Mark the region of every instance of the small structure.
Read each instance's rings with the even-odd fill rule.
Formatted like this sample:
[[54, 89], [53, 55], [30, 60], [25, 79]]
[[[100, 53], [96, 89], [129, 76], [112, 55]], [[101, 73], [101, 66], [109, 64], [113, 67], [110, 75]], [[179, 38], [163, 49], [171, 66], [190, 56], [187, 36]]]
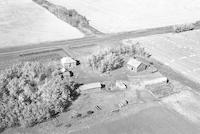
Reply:
[[168, 78], [162, 75], [161, 73], [157, 72], [156, 73], [143, 75], [133, 76], [129, 76], [129, 79], [132, 85], [137, 86], [141, 86], [143, 87], [156, 84], [166, 83], [168, 82]]
[[143, 83], [145, 86], [150, 85], [158, 84], [162, 84], [163, 82], [163, 84], [168, 82], [168, 78], [163, 76], [164, 77], [153, 78], [155, 79], [144, 80]]
[[125, 83], [125, 82], [117, 80], [116, 83], [116, 87], [122, 90], [126, 89], [127, 87]]
[[139, 72], [145, 70], [147, 68], [147, 64], [146, 66], [145, 64], [141, 62], [136, 59], [132, 58], [131, 57], [127, 63], [127, 67], [130, 71], [131, 70], [135, 72]]
[[65, 68], [74, 68], [76, 65], [76, 61], [70, 57], [63, 57], [61, 60], [61, 65]]
[[80, 91], [86, 91], [94, 89], [101, 89], [102, 85], [101, 87], [101, 83], [97, 82], [95, 83], [93, 83], [85, 84], [79, 87]]

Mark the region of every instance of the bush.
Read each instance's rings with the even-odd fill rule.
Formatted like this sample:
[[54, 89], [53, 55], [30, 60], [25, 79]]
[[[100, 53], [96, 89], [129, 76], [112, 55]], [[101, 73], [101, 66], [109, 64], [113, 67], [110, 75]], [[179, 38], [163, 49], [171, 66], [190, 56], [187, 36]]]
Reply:
[[123, 67], [123, 66], [125, 62], [126, 57], [136, 56], [143, 56], [148, 57], [149, 55], [144, 50], [144, 48], [140, 47], [140, 46], [137, 42], [136, 44], [128, 45], [124, 45], [119, 47], [108, 49], [106, 49], [102, 50], [88, 58], [89, 66], [96, 70], [98, 70], [102, 73], [110, 71]]
[[173, 28], [176, 33], [180, 33], [181, 32], [193, 30], [195, 27], [196, 26], [192, 23], [187, 24], [175, 25]]
[[12, 67], [1, 72], [0, 77], [0, 129], [7, 128], [5, 127], [19, 126], [19, 125], [27, 127], [28, 126], [32, 126], [36, 124], [44, 121], [64, 111], [70, 104], [75, 95], [79, 95], [76, 91], [76, 84], [73, 79], [74, 78], [64, 76], [64, 78], [57, 67], [49, 66], [45, 66], [38, 62], [24, 62], [26, 63], [21, 63]]

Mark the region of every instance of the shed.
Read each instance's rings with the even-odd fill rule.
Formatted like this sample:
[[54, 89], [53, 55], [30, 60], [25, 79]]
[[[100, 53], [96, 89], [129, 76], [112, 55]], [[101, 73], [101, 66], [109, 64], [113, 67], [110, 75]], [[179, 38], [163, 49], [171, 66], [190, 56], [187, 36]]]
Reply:
[[95, 89], [101, 89], [101, 83], [97, 82], [95, 83], [93, 83], [85, 84], [79, 87], [80, 91], [85, 91]]
[[76, 66], [76, 61], [70, 57], [63, 57], [61, 60], [61, 65], [65, 68], [72, 68]]
[[143, 83], [145, 86], [150, 85], [159, 84], [163, 83], [167, 83], [168, 79], [169, 78], [162, 76], [164, 77], [153, 78], [155, 79], [144, 80]]
[[143, 75], [131, 76], [127, 76], [129, 77], [129, 81], [133, 84], [131, 85], [135, 85], [139, 86], [137, 85], [144, 86], [158, 84], [162, 83], [166, 83], [168, 82], [168, 78], [164, 76], [159, 72], [155, 72], [157, 73]]
[[127, 88], [126, 83], [123, 81], [117, 80], [116, 83], [116, 87], [123, 90]]
[[135, 72], [139, 72], [143, 71], [147, 68], [147, 64], [146, 66], [145, 64], [141, 62], [136, 59], [132, 58], [131, 57], [127, 63], [127, 67], [130, 71], [131, 70]]

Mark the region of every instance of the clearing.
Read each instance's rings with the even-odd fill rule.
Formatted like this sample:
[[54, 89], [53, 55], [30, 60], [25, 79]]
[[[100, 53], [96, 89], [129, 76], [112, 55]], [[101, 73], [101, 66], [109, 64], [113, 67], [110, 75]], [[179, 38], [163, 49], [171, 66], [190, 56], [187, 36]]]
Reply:
[[68, 24], [58, 19], [53, 15], [35, 3], [30, 0], [22, 0], [18, 1], [12, 0], [1, 0], [0, 3], [0, 48], [5, 47], [24, 45], [28, 45], [42, 42], [53, 41], [70, 39], [79, 38], [83, 37], [83, 34], [79, 32], [76, 28], [74, 28]]

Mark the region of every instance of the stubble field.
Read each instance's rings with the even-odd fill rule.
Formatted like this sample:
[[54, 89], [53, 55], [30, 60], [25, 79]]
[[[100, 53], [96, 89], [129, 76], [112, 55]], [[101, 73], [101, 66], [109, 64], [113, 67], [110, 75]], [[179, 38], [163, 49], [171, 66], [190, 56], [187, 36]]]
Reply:
[[154, 0], [114, 0], [97, 0], [99, 1], [91, 0], [48, 0], [51, 2], [64, 6], [69, 9], [75, 9], [81, 14], [85, 16], [90, 20], [90, 24], [97, 29], [102, 32], [108, 33], [128, 31], [139, 29], [158, 27], [176, 24], [189, 23], [200, 19], [198, 12], [200, 11], [200, 1], [196, 0], [190, 1], [192, 0], [160, 0], [155, 2]]
[[83, 37], [83, 34], [78, 31], [77, 29], [72, 27], [68, 24], [58, 19], [53, 15], [41, 7], [30, 0], [22, 0], [18, 1], [14, 0], [1, 0], [0, 3], [0, 48], [5, 47], [18, 46], [22, 45], [26, 45], [49, 41], [63, 40]]

